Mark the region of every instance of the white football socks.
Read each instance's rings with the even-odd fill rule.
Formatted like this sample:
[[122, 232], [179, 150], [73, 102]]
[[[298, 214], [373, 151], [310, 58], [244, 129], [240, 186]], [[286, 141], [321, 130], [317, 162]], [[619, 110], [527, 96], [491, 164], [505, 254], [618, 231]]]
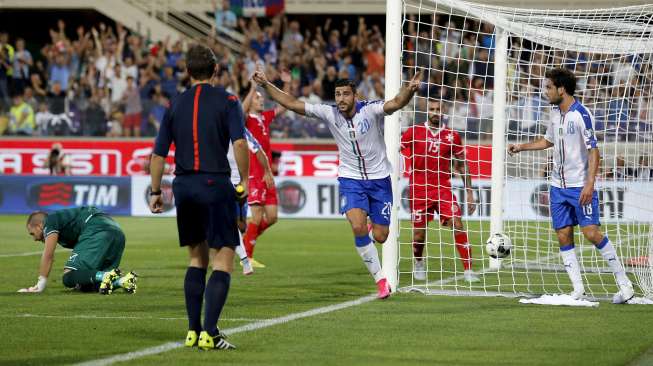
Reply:
[[[565, 269], [569, 276], [573, 286], [574, 292], [579, 293], [584, 292], [584, 287], [580, 271], [580, 266], [576, 255], [575, 250], [572, 244], [570, 249], [569, 246], [561, 247], [560, 254], [562, 258]], [[563, 248], [567, 248], [569, 249], [562, 250]]]
[[373, 277], [375, 282], [377, 282], [383, 278], [384, 278], [381, 268], [378, 252], [376, 247], [373, 243], [369, 243], [369, 244], [363, 247], [356, 247], [357, 250], [368, 270]]
[[606, 261], [611, 269], [616, 278], [618, 285], [630, 285], [631, 283], [627, 276], [623, 266], [619, 259], [615, 249], [607, 238], [607, 237], [603, 240], [607, 240], [600, 249], [597, 247], [602, 256]]
[[243, 264], [249, 262], [244, 246], [242, 238], [242, 234], [238, 230], [239, 235], [239, 239], [240, 241], [239, 245], [235, 247], [235, 252], [238, 257]]

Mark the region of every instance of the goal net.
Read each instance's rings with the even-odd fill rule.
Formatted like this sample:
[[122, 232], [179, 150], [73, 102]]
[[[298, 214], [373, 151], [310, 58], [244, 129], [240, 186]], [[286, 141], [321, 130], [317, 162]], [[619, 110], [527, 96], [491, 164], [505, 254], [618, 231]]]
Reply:
[[[449, 154], [449, 166], [416, 166], [419, 155], [437, 153], [438, 145], [446, 158], [447, 135], [414, 134], [409, 152], [396, 172], [402, 207], [389, 245], [397, 244], [396, 262], [384, 259], [384, 264], [398, 273], [398, 288], [405, 290], [416, 290], [431, 294], [522, 295], [571, 292], [572, 287], [560, 258], [557, 239], [550, 223], [548, 185], [552, 167], [552, 151], [523, 152], [510, 158], [505, 152], [507, 144], [528, 142], [543, 134], [552, 109], [543, 93], [546, 70], [562, 66], [573, 71], [577, 78], [576, 98], [594, 114], [596, 135], [602, 159], [600, 173], [595, 187], [599, 194], [602, 230], [610, 238], [639, 294], [653, 299], [653, 98], [651, 94], [653, 85], [653, 5], [591, 10], [536, 10], [491, 6], [452, 0], [402, 0], [401, 51], [401, 83], [406, 83], [418, 69], [422, 72], [424, 84], [411, 106], [400, 114], [402, 132], [415, 125], [424, 125], [428, 118], [429, 105], [436, 103], [441, 107], [442, 123], [459, 134], [472, 179], [473, 196], [477, 204], [472, 214], [463, 184], [464, 168]], [[411, 219], [410, 207], [422, 207], [409, 189], [408, 172], [421, 170], [428, 177], [426, 182], [413, 183], [426, 194], [420, 197], [439, 197], [440, 211], [451, 205], [449, 216], [456, 216], [456, 204], [446, 201], [447, 182], [444, 176], [450, 174], [451, 190], [457, 199], [472, 258], [472, 268], [480, 281], [468, 282], [464, 272], [464, 237], [456, 239], [455, 231], [441, 225], [441, 217], [436, 213], [426, 228], [423, 254], [426, 280], [419, 279], [413, 248], [420, 239]], [[600, 254], [576, 229], [574, 239], [588, 296], [598, 299], [610, 298], [617, 290], [614, 277]], [[484, 244], [493, 232], [503, 232], [513, 241], [512, 253], [499, 262], [489, 258]], [[399, 149], [400, 136], [387, 138], [389, 150]], [[437, 148], [426, 152], [417, 147], [420, 138]]]

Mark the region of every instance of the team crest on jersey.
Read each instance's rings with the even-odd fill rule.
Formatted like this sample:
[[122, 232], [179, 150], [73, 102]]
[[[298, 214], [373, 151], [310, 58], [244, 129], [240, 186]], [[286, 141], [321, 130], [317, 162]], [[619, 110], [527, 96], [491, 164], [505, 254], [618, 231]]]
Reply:
[[371, 125], [368, 119], [363, 119], [358, 125], [358, 132], [361, 134], [365, 134], [370, 129]]

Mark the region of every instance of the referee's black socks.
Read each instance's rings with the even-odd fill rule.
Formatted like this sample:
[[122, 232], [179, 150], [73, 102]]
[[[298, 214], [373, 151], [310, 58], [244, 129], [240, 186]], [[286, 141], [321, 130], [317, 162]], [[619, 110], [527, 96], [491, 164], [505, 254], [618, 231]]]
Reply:
[[184, 285], [185, 300], [189, 322], [189, 330], [193, 330], [200, 334], [202, 329], [201, 324], [201, 311], [205, 288], [207, 268], [188, 267], [185, 278]]
[[221, 312], [226, 301], [230, 285], [230, 274], [225, 271], [213, 271], [207, 283], [205, 293], [205, 305], [204, 330], [208, 332], [210, 336], [216, 336], [218, 333], [217, 323]]

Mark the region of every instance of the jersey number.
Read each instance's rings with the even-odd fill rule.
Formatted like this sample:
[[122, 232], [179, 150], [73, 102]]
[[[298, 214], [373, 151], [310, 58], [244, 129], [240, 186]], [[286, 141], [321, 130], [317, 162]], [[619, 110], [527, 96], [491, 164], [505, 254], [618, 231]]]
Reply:
[[439, 151], [440, 141], [436, 140], [429, 140], [428, 143], [428, 151], [432, 153], [437, 154]]

